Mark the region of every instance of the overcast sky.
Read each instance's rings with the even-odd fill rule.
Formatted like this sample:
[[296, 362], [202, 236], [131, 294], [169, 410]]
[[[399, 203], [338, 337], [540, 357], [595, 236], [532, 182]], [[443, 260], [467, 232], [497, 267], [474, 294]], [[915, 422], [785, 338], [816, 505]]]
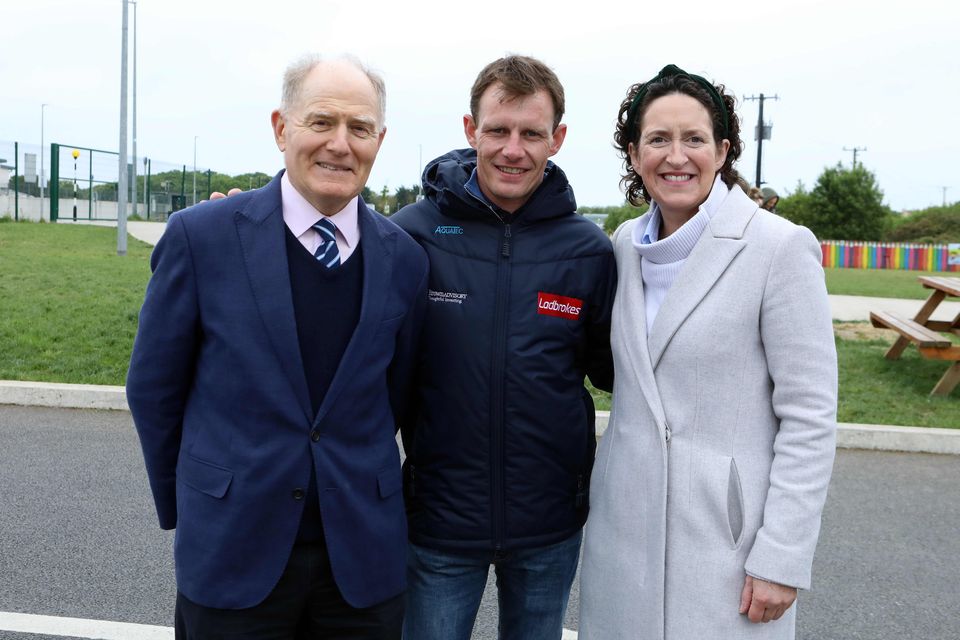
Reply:
[[[858, 158], [876, 175], [887, 204], [898, 210], [940, 204], [945, 186], [947, 202], [960, 201], [960, 47], [958, 2], [915, 0], [890, 9], [875, 1], [834, 0], [655, 3], [601, 0], [537, 3], [516, 0], [470, 3], [385, 0], [275, 0], [250, 4], [217, 0], [140, 0], [138, 4], [138, 156], [192, 167], [195, 135], [198, 166], [232, 174], [261, 171], [272, 174], [283, 165], [269, 126], [269, 114], [278, 104], [283, 68], [305, 52], [354, 53], [385, 76], [387, 83], [387, 135], [368, 184], [375, 190], [417, 184], [423, 163], [453, 148], [465, 147], [461, 116], [469, 109], [469, 88], [482, 65], [508, 52], [540, 57], [557, 72], [566, 89], [568, 136], [555, 160], [569, 175], [580, 205], [613, 205], [624, 201], [619, 186], [620, 162], [611, 146], [612, 127], [620, 101], [631, 83], [648, 79], [670, 62], [722, 83], [739, 97], [764, 93], [781, 99], [764, 103], [765, 118], [773, 123], [772, 139], [763, 146], [763, 180], [783, 194], [802, 181], [809, 189], [826, 166], [851, 163], [852, 154], [843, 148], [866, 147]], [[121, 24], [122, 0], [20, 0], [3, 3], [0, 67], [0, 141], [41, 142], [41, 104], [45, 102], [45, 141], [112, 150], [118, 149]], [[751, 183], [755, 177], [757, 101], [738, 104], [746, 148], [738, 168]]]

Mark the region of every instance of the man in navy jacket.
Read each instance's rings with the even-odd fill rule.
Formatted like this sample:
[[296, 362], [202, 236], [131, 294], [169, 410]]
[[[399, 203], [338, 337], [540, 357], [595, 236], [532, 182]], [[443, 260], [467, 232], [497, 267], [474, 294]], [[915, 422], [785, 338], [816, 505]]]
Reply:
[[573, 193], [562, 171], [548, 159], [558, 152], [565, 137], [563, 89], [555, 74], [539, 60], [512, 55], [489, 64], [477, 77], [463, 128], [472, 149], [451, 152], [427, 165], [423, 178], [425, 199], [400, 211], [392, 218], [426, 249], [432, 267], [415, 408], [403, 426], [407, 499], [411, 541], [408, 601], [404, 632], [406, 640], [468, 640], [491, 566], [496, 567], [502, 640], [558, 639], [579, 553], [581, 529], [587, 516], [590, 474], [595, 449], [594, 406], [583, 385], [586, 374], [596, 386], [609, 390], [613, 376], [609, 342], [610, 318], [616, 279], [611, 242], [597, 226], [577, 214]]
[[395, 419], [403, 410], [426, 298], [427, 260], [420, 246], [358, 199], [385, 133], [383, 81], [351, 59], [327, 61], [309, 57], [287, 69], [281, 106], [272, 116], [274, 134], [286, 168], [267, 187], [228, 199], [200, 204], [171, 217], [150, 261], [154, 273], [147, 289], [127, 382], [127, 396], [141, 442], [161, 528], [176, 528], [175, 555], [178, 592], [175, 629], [179, 638], [399, 638], [404, 605], [406, 532]]

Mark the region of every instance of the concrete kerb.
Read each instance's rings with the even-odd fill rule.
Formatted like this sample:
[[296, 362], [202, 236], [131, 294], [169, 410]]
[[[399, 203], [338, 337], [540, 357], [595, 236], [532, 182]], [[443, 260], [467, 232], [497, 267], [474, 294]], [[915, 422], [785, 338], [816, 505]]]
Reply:
[[[927, 428], [923, 427], [855, 424], [840, 423], [838, 427], [837, 444], [839, 448], [913, 452], [960, 455], [960, 429]], [[124, 387], [119, 386], [0, 381], [0, 404], [65, 408], [118, 410], [129, 411]], [[609, 411], [597, 411], [597, 431], [598, 437], [606, 430], [609, 419]]]

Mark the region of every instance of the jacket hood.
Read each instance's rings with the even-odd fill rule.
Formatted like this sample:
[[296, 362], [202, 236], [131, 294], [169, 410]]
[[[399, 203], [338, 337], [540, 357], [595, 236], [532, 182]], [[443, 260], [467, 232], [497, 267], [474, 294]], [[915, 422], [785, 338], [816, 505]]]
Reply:
[[[427, 164], [422, 176], [423, 191], [425, 198], [432, 201], [444, 212], [457, 217], [469, 217], [488, 216], [492, 210], [499, 216], [500, 209], [482, 202], [466, 191], [465, 186], [477, 165], [476, 151], [471, 148], [450, 151]], [[573, 191], [563, 171], [552, 162], [548, 160], [543, 181], [525, 204], [514, 213], [518, 222], [525, 223], [574, 214], [576, 210], [576, 203]]]

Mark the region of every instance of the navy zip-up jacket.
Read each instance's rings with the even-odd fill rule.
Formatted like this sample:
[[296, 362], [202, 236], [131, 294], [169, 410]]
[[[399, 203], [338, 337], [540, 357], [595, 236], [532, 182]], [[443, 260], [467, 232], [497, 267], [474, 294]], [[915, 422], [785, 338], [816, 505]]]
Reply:
[[469, 149], [449, 153], [430, 163], [423, 174], [424, 199], [401, 210], [392, 218], [426, 250], [430, 259], [429, 298], [414, 408], [401, 424], [406, 452], [405, 480], [410, 538], [414, 543], [432, 548], [509, 550], [541, 547], [561, 541], [579, 531], [587, 517], [590, 473], [596, 445], [593, 402], [583, 385], [586, 374], [597, 388], [611, 389], [613, 376], [608, 333], [617, 275], [610, 240], [595, 224], [577, 214], [573, 193], [562, 170], [548, 162], [542, 184], [522, 207], [510, 215], [464, 189], [476, 165], [475, 151]]

